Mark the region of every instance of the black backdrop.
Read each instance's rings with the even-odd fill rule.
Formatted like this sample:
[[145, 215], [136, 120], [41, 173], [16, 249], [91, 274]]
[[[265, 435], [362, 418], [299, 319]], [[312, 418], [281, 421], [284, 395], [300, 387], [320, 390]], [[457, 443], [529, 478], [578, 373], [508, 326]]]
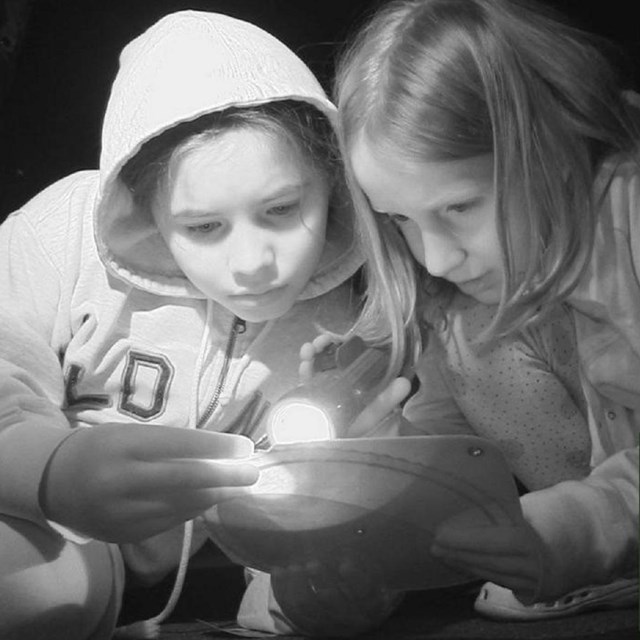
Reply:
[[[187, 8], [219, 11], [255, 22], [287, 43], [308, 63], [326, 87], [330, 85], [335, 49], [369, 10], [386, 0], [134, 0], [0, 0], [0, 23], [7, 18], [7, 9], [23, 6], [24, 28], [11, 54], [10, 73], [3, 73], [0, 112], [0, 219], [51, 182], [75, 170], [96, 167], [98, 158], [101, 121], [111, 81], [116, 71], [119, 52], [126, 43], [165, 13]], [[639, 0], [546, 0], [558, 7], [584, 27], [617, 42], [629, 58], [630, 82], [637, 87], [640, 62], [640, 24], [632, 8]]]

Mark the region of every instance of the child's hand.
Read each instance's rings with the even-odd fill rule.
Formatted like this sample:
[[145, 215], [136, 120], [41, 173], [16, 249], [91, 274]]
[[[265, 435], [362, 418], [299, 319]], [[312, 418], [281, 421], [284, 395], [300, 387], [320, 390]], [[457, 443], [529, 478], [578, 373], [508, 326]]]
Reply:
[[126, 424], [106, 424], [89, 428], [81, 428], [62, 443], [52, 456], [43, 477], [40, 492], [41, 507], [47, 518], [79, 533], [103, 540], [118, 542], [136, 541], [159, 533], [194, 517], [234, 491], [233, 487], [253, 484], [258, 476], [257, 468], [245, 462], [218, 459], [242, 458], [251, 455], [253, 448], [251, 441], [241, 436], [180, 428]]
[[322, 366], [318, 367], [319, 361], [323, 358], [333, 358], [335, 353], [335, 349], [339, 346], [331, 336], [327, 334], [321, 334], [311, 342], [303, 344], [300, 350], [300, 354], [299, 377], [302, 384], [308, 383], [311, 379], [316, 371], [321, 370]]
[[[400, 424], [403, 420], [400, 414], [400, 403], [407, 397], [411, 390], [411, 383], [407, 378], [399, 377], [392, 381], [387, 387], [377, 394], [373, 401], [359, 414], [348, 430], [348, 437], [360, 437], [377, 432], [384, 435], [388, 432], [402, 430]], [[299, 376], [302, 383], [308, 383], [316, 372], [323, 369], [319, 361], [324, 358], [335, 358], [335, 349], [339, 346], [329, 334], [320, 334], [311, 343], [306, 343], [301, 347], [300, 356]]]
[[516, 525], [502, 524], [493, 526], [445, 523], [437, 530], [431, 550], [432, 554], [446, 563], [478, 577], [510, 589], [523, 601], [530, 601], [535, 595], [542, 576], [544, 547], [541, 539], [532, 527], [523, 519]]
[[407, 378], [399, 377], [394, 380], [374, 398], [372, 402], [362, 411], [348, 429], [348, 436], [353, 438], [368, 435], [391, 435], [401, 430], [404, 419], [401, 414], [400, 403], [407, 397], [411, 390], [411, 383]]
[[378, 578], [373, 568], [363, 566], [351, 559], [344, 559], [335, 565], [321, 564], [317, 562], [311, 562], [304, 566], [297, 566], [276, 570], [271, 577], [273, 593], [285, 616], [297, 629], [306, 635], [319, 636], [351, 636], [381, 625], [403, 599], [400, 593], [387, 590]]

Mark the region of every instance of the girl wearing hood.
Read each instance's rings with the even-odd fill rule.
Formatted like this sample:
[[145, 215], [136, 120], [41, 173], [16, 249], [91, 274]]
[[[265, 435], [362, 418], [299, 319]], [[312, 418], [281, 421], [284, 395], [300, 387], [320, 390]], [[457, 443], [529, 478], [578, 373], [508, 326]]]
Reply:
[[[361, 263], [353, 243], [351, 212], [341, 199], [340, 166], [332, 144], [334, 109], [309, 69], [282, 43], [251, 24], [217, 14], [184, 10], [163, 18], [124, 49], [105, 115], [99, 170], [77, 172], [52, 185], [8, 218], [0, 229], [0, 302], [4, 311], [0, 342], [0, 636], [6, 639], [39, 637], [96, 640], [112, 636], [121, 603], [125, 566], [142, 581], [155, 583], [204, 544], [207, 532], [196, 517], [236, 486], [254, 483], [257, 473], [246, 459], [263, 432], [262, 418], [268, 405], [297, 383], [300, 345], [314, 338], [320, 327], [342, 333], [350, 328], [358, 305], [350, 282]], [[183, 522], [195, 518], [186, 541], [183, 545]]]

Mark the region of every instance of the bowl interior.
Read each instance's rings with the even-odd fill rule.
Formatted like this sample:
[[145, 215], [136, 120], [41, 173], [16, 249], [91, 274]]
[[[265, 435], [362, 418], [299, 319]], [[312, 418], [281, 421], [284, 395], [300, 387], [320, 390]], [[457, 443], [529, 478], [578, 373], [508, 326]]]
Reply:
[[254, 458], [261, 472], [258, 482], [232, 499], [218, 504], [205, 514], [212, 538], [235, 562], [269, 572], [277, 568], [314, 562], [336, 563], [347, 557], [376, 567], [388, 587], [406, 590], [454, 584], [468, 579], [430, 556], [429, 549], [437, 527], [450, 518], [464, 518], [473, 523], [511, 523], [521, 517], [518, 495], [512, 476], [499, 450], [488, 441], [472, 436], [423, 436], [415, 437], [375, 439], [350, 439], [278, 445]]

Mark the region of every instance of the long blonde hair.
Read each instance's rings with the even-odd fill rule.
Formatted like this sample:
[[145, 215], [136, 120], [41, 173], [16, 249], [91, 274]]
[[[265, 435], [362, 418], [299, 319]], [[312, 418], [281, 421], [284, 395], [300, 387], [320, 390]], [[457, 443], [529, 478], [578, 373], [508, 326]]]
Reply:
[[[348, 160], [354, 141], [361, 136], [379, 151], [413, 163], [469, 158], [488, 153], [493, 154], [498, 230], [506, 279], [491, 335], [506, 335], [538, 320], [548, 304], [565, 298], [574, 288], [590, 257], [597, 215], [593, 192], [594, 178], [603, 159], [611, 153], [629, 151], [637, 144], [638, 130], [625, 103], [617, 74], [602, 53], [600, 43], [536, 4], [517, 0], [398, 0], [385, 5], [360, 31], [339, 61], [335, 93], [339, 111], [339, 135], [357, 211], [361, 237], [369, 260], [367, 300], [360, 322], [367, 327], [384, 315], [383, 329], [397, 346], [394, 366], [401, 366], [402, 359], [415, 357], [416, 268], [405, 245], [374, 216], [352, 176]], [[516, 275], [509, 239], [507, 202], [515, 187], [522, 193], [528, 230], [530, 261], [525, 273]]]

